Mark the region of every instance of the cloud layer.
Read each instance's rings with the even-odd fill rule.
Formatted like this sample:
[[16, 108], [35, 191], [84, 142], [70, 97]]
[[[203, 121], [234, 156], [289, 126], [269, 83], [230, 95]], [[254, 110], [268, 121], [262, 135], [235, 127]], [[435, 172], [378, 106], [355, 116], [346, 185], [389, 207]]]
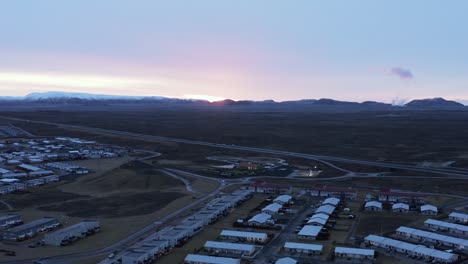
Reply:
[[402, 79], [412, 79], [414, 77], [411, 71], [410, 70], [399, 67], [395, 67], [391, 69], [391, 73], [396, 76]]

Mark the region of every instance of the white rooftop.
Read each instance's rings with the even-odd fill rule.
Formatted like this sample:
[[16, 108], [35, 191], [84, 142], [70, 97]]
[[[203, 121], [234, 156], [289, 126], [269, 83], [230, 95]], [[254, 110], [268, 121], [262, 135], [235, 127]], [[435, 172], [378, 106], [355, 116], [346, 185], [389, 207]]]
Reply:
[[239, 264], [240, 260], [238, 259], [222, 257], [207, 256], [203, 255], [193, 254], [188, 254], [185, 259], [185, 262], [205, 263], [208, 264]]
[[222, 230], [220, 234], [221, 236], [240, 237], [244, 237], [260, 239], [265, 239], [267, 238], [267, 234], [265, 233], [251, 232], [232, 230]]
[[285, 248], [302, 249], [318, 251], [322, 251], [323, 246], [318, 244], [297, 243], [293, 242], [286, 242], [284, 246]]
[[321, 203], [324, 204], [328, 204], [335, 205], [335, 206], [339, 204], [340, 200], [339, 198], [331, 197], [326, 199]]
[[277, 202], [288, 203], [292, 198], [292, 196], [288, 195], [280, 195], [282, 196], [278, 196], [275, 200], [274, 198], [274, 202], [275, 202], [279, 201]]
[[255, 250], [255, 246], [254, 245], [235, 243], [222, 242], [212, 241], [207, 241], [204, 245], [204, 247], [212, 248], [227, 249], [237, 250], [246, 251], [253, 251]]
[[427, 205], [422, 205], [420, 208], [420, 210], [421, 212], [426, 211], [431, 211], [438, 212], [438, 211], [437, 207], [432, 205], [426, 204]]
[[369, 201], [368, 203], [367, 201], [364, 207], [373, 207], [382, 208], [382, 203], [381, 203], [377, 201]]
[[402, 209], [409, 210], [409, 205], [404, 203], [396, 203], [392, 205], [392, 209]]
[[468, 220], [468, 214], [461, 213], [457, 212], [453, 212], [449, 214], [449, 217], [452, 217], [461, 219]]
[[279, 259], [274, 263], [277, 264], [295, 264], [298, 262], [294, 259], [289, 257], [286, 257]]
[[271, 215], [266, 213], [261, 213], [254, 216], [250, 219], [248, 220], [249, 224], [251, 222], [261, 223], [265, 223], [269, 220], [271, 219]]
[[355, 248], [341, 247], [336, 247], [335, 249], [335, 253], [347, 254], [351, 254], [369, 256], [374, 256], [374, 250], [368, 249]]
[[281, 204], [275, 203], [271, 203], [273, 204], [270, 204], [266, 206], [261, 210], [263, 211], [270, 211], [276, 213], [283, 207]]
[[431, 232], [421, 230], [403, 226], [401, 226], [395, 231], [413, 235], [429, 239], [452, 243], [458, 245], [468, 248], [468, 240], [449, 236]]
[[468, 226], [441, 221], [433, 219], [428, 219], [423, 223], [433, 225], [450, 229], [455, 230], [463, 231], [464, 232], [468, 232]]
[[306, 225], [299, 231], [298, 235], [303, 236], [317, 236], [320, 232], [322, 228], [322, 226], [316, 226]]
[[333, 213], [336, 207], [331, 205], [323, 205], [319, 207], [315, 210], [315, 213], [322, 213], [327, 214], [329, 215]]
[[401, 241], [388, 238], [375, 235], [370, 235], [365, 238], [366, 241], [370, 241], [374, 242], [378, 244], [389, 246], [394, 248], [403, 249], [414, 252], [441, 259], [448, 261], [456, 259], [457, 255], [443, 251], [432, 249], [426, 247], [421, 245], [417, 245]]
[[321, 225], [325, 225], [327, 221], [328, 220], [322, 219], [324, 218], [313, 217], [309, 219], [307, 223], [307, 224], [311, 224], [316, 223]]

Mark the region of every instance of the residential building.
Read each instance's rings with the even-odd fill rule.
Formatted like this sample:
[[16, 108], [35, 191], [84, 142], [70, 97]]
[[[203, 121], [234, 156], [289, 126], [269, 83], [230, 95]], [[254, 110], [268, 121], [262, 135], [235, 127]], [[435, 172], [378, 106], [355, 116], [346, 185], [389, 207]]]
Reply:
[[322, 253], [323, 247], [322, 245], [315, 244], [301, 243], [289, 242], [285, 242], [284, 247], [285, 251], [292, 253], [297, 253], [308, 254], [319, 255]]
[[353, 248], [345, 247], [336, 247], [334, 251], [334, 253], [335, 257], [340, 258], [353, 259], [361, 261], [368, 260], [373, 260], [375, 254], [374, 250], [370, 249]]

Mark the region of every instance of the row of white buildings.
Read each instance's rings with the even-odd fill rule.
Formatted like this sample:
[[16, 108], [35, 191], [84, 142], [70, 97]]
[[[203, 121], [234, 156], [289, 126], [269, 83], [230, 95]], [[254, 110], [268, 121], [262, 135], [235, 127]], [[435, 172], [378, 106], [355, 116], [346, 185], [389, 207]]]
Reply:
[[250, 198], [251, 194], [251, 190], [238, 190], [229, 195], [220, 197], [213, 200], [194, 214], [187, 217], [174, 226], [168, 226], [152, 234], [143, 240], [137, 243], [118, 256], [123, 264], [145, 263], [154, 259], [158, 256], [176, 246], [184, 243], [207, 225], [215, 221], [224, 215], [232, 208]]

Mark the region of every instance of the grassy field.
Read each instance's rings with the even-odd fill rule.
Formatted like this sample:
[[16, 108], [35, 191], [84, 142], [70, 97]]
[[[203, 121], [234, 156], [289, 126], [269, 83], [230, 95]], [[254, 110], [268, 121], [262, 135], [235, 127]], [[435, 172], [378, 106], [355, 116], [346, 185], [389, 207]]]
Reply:
[[[138, 161], [131, 161], [131, 158], [79, 161], [79, 164], [91, 169], [93, 173], [78, 177], [72, 177], [67, 180], [40, 188], [28, 193], [1, 197], [15, 208], [14, 212], [22, 215], [24, 221], [28, 222], [46, 216], [56, 217], [66, 226], [89, 218], [99, 219], [103, 230], [99, 233], [66, 247], [56, 247], [48, 246], [37, 248], [27, 248], [28, 241], [21, 243], [0, 242], [0, 248], [16, 251], [17, 257], [13, 258], [0, 255], [0, 260], [20, 259], [64, 254], [98, 249], [118, 241], [155, 221], [193, 201], [192, 196], [186, 191], [183, 183], [171, 177], [161, 174], [150, 165], [144, 166]], [[8, 212], [3, 210], [2, 214]]]

